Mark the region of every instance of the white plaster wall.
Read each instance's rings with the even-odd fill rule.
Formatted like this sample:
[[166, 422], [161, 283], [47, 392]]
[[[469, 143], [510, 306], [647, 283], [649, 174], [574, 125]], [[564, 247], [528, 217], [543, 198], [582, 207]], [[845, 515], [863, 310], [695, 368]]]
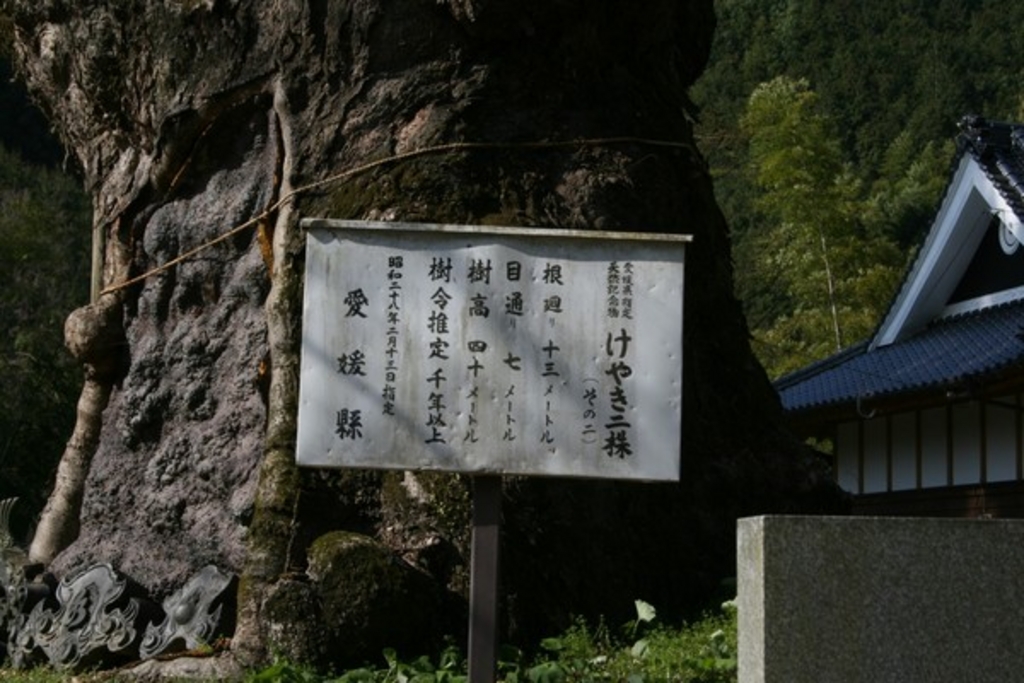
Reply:
[[886, 418], [877, 417], [864, 423], [864, 456], [864, 488], [863, 493], [873, 493], [884, 492], [888, 490], [887, 435]]
[[837, 431], [836, 446], [836, 470], [837, 482], [842, 489], [851, 493], [860, 493], [859, 486], [859, 460], [858, 453], [860, 448], [858, 426], [855, 422], [839, 424]]
[[979, 403], [955, 404], [952, 409], [953, 431], [953, 485], [975, 484], [981, 482], [981, 445], [980, 440], [981, 428]]
[[922, 458], [922, 487], [927, 488], [947, 485], [947, 466], [946, 461], [947, 443], [946, 411], [943, 407], [921, 412]]
[[918, 485], [917, 478], [917, 454], [916, 413], [908, 413], [893, 416], [891, 420], [892, 438], [892, 489], [896, 491], [917, 489]]
[[1013, 396], [986, 405], [987, 481], [994, 482], [1015, 480], [1017, 476], [1017, 442], [1016, 409], [1003, 404], [1014, 404]]

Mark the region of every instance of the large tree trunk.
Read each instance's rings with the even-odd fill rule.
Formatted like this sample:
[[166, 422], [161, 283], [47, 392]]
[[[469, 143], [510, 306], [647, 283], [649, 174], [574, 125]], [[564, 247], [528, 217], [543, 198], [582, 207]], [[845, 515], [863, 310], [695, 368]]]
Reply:
[[822, 471], [780, 430], [778, 402], [748, 346], [746, 327], [732, 292], [729, 240], [702, 158], [694, 146], [685, 91], [704, 66], [713, 29], [712, 2], [541, 0], [266, 0], [247, 4], [236, 0], [1, 0], [15, 21], [22, 73], [85, 168], [107, 254], [126, 253], [133, 282], [124, 286], [121, 266], [108, 262], [102, 297], [118, 297], [127, 347], [104, 413], [99, 445], [84, 485], [80, 535], [51, 564], [59, 574], [98, 560], [111, 562], [159, 595], [178, 587], [189, 574], [210, 561], [242, 574], [235, 652], [256, 661], [303, 619], [279, 607], [287, 597], [316, 591], [301, 580], [313, 541], [335, 528], [366, 532], [427, 572], [453, 597], [434, 630], [461, 628], [467, 549], [466, 485], [459, 477], [298, 472], [294, 460], [303, 237], [296, 226], [302, 216], [692, 233], [687, 261], [683, 482], [675, 486], [518, 480], [506, 489], [505, 602], [509, 634], [526, 637], [554, 627], [569, 613], [622, 615], [637, 596], [674, 611], [700, 603], [718, 579], [730, 575], [736, 515], [832, 501]]

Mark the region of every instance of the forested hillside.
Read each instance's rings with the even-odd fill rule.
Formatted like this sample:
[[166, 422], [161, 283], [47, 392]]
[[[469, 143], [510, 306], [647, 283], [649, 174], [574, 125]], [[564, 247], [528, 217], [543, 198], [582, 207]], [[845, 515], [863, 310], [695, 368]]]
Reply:
[[998, 120], [1018, 120], [1022, 115], [1021, 65], [1015, 48], [1024, 25], [1024, 5], [1006, 0], [843, 0], [718, 0], [718, 26], [709, 67], [691, 95], [700, 109], [699, 141], [712, 166], [718, 198], [733, 231], [737, 291], [744, 303], [758, 355], [773, 376], [795, 369], [869, 336], [934, 212], [947, 179], [958, 119], [971, 113]]

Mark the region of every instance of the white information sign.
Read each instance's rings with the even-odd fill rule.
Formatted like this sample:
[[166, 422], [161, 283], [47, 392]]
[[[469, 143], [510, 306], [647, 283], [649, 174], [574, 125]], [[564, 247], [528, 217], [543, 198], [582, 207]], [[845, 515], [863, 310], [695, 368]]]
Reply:
[[307, 241], [297, 459], [302, 466], [379, 468], [657, 480], [678, 480], [681, 436], [683, 273], [686, 236], [321, 220], [306, 220]]

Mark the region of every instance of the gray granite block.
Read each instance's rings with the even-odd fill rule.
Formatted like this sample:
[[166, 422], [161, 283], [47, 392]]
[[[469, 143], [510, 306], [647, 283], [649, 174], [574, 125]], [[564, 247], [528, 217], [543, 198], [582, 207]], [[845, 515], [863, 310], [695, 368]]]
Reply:
[[764, 516], [738, 520], [738, 545], [739, 683], [914, 683], [1016, 681], [1024, 679], [1024, 520], [956, 520], [952, 519]]

